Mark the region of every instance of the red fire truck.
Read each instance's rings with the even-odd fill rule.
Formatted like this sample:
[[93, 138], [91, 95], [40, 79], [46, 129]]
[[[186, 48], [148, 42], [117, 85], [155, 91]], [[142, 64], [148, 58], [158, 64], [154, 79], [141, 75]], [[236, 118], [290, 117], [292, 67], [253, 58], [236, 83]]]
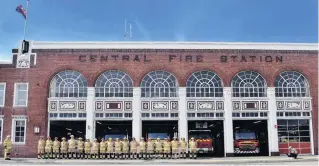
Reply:
[[196, 126], [190, 126], [190, 128], [188, 137], [190, 140], [193, 136], [196, 142], [197, 140], [197, 149], [198, 153], [212, 153], [214, 152], [213, 143], [213, 138], [211, 130], [208, 129], [208, 127], [207, 122], [196, 122]]
[[256, 132], [250, 131], [235, 131], [234, 134], [234, 150], [235, 154], [259, 154], [260, 152], [260, 146], [258, 137]]

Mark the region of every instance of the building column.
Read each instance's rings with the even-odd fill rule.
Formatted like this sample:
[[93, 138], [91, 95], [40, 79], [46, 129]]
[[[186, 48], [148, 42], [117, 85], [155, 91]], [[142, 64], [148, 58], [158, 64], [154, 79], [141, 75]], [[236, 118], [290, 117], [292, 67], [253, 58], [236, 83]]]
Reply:
[[187, 111], [186, 104], [187, 106], [186, 97], [186, 87], [179, 87], [179, 102], [178, 106], [179, 114], [178, 128], [179, 132], [179, 138], [185, 138], [186, 141], [188, 141], [188, 126], [187, 115]]
[[279, 150], [278, 136], [277, 121], [277, 111], [275, 91], [275, 87], [268, 87], [267, 90], [267, 95], [269, 99], [268, 102], [268, 139], [269, 155], [272, 156], [278, 156], [280, 155]]
[[232, 108], [232, 91], [231, 87], [224, 87], [223, 93], [224, 95], [224, 112], [225, 110], [224, 117], [224, 141], [225, 157], [230, 157], [234, 156], [234, 146], [233, 133], [233, 129]]
[[95, 131], [94, 114], [94, 104], [95, 92], [95, 88], [93, 87], [88, 87], [87, 90], [86, 111], [86, 139], [90, 139], [91, 143], [94, 140], [95, 136]]
[[135, 137], [136, 140], [140, 140], [140, 139], [142, 135], [142, 129], [141, 112], [141, 91], [140, 87], [134, 87], [133, 92], [133, 99], [132, 106], [133, 114], [132, 119], [133, 117], [132, 124], [132, 137]]

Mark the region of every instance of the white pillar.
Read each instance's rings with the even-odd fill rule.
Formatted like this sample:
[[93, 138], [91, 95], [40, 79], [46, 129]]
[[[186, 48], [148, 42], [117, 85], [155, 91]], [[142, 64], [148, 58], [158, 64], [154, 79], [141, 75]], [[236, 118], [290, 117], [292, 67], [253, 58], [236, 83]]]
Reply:
[[225, 153], [225, 157], [230, 157], [234, 156], [234, 147], [233, 132], [233, 128], [232, 111], [233, 111], [232, 106], [232, 91], [231, 87], [224, 87], [223, 93], [224, 95], [224, 111], [225, 109], [224, 118], [224, 143]]
[[134, 87], [133, 92], [133, 96], [132, 107], [133, 112], [132, 131], [132, 137], [135, 137], [136, 140], [140, 140], [140, 139], [142, 135], [142, 129], [141, 112], [141, 91], [140, 87]]
[[86, 138], [89, 139], [91, 140], [92, 142], [95, 137], [95, 132], [94, 115], [94, 106], [95, 88], [93, 87], [88, 87], [87, 90], [86, 110]]
[[180, 138], [184, 137], [187, 142], [188, 138], [188, 125], [187, 116], [186, 99], [186, 88], [184, 87], [179, 87], [179, 102], [178, 106], [179, 114], [178, 128], [179, 132], [179, 138]]
[[268, 117], [268, 137], [269, 155], [272, 156], [276, 156], [280, 155], [279, 152], [278, 136], [277, 121], [277, 116], [276, 111], [277, 113], [276, 102], [275, 91], [275, 87], [269, 87], [267, 88], [268, 104], [268, 112], [269, 110]]

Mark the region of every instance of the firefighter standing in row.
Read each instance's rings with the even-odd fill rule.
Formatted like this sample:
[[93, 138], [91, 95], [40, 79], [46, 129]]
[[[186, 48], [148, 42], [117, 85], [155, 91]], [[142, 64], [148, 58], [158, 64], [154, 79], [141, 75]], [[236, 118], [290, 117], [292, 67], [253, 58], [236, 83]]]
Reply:
[[98, 153], [99, 153], [99, 149], [100, 145], [97, 139], [95, 137], [92, 147], [91, 154], [93, 159], [98, 159], [99, 158]]
[[139, 142], [138, 145], [139, 143], [139, 150], [138, 154], [139, 152], [139, 157], [140, 159], [143, 158], [145, 159], [146, 157], [146, 142], [145, 142], [143, 137], [142, 137]]
[[129, 146], [130, 146], [129, 142], [126, 137], [124, 137], [122, 143], [122, 150], [123, 156], [122, 154], [123, 159], [129, 159]]
[[53, 157], [54, 159], [59, 158], [60, 154], [60, 140], [59, 142], [58, 137], [55, 137], [55, 139], [53, 143]]
[[134, 137], [133, 137], [131, 142], [129, 143], [130, 145], [130, 158], [133, 159], [137, 159], [137, 148], [139, 145], [137, 141], [136, 141]]
[[53, 156], [52, 151], [53, 146], [53, 142], [50, 137], [48, 137], [45, 144], [45, 158], [51, 158], [52, 160]]
[[184, 137], [182, 137], [179, 143], [180, 149], [180, 156], [178, 157], [186, 159], [187, 155], [186, 154], [187, 142], [186, 142]]
[[122, 146], [120, 140], [119, 142], [119, 138], [116, 138], [116, 140], [114, 144], [115, 154], [115, 158], [118, 159], [116, 158], [121, 158], [122, 152]]
[[170, 160], [171, 156], [171, 143], [168, 138], [166, 138], [164, 143], [163, 144], [164, 154], [164, 158], [169, 158]]
[[113, 138], [109, 138], [107, 142], [107, 158], [109, 159], [115, 157], [113, 156], [114, 150], [114, 143], [112, 139]]
[[156, 155], [155, 153], [156, 157], [157, 158], [162, 158], [163, 156], [163, 145], [160, 139], [161, 138], [157, 138], [157, 141], [155, 143], [155, 149]]
[[178, 155], [179, 151], [178, 153], [179, 142], [175, 139], [177, 139], [175, 136], [171, 142], [172, 152], [172, 158], [176, 159], [177, 157], [178, 159]]
[[195, 138], [193, 136], [189, 142], [189, 150], [190, 148], [189, 153], [191, 160], [192, 158], [196, 159], [197, 157], [197, 148], [196, 150], [197, 146], [197, 142], [193, 139]]
[[68, 155], [68, 142], [67, 142], [65, 137], [62, 137], [61, 145], [60, 152], [60, 158], [62, 158], [67, 159], [68, 157], [67, 153]]
[[11, 160], [10, 156], [12, 149], [12, 143], [10, 135], [8, 135], [4, 141], [3, 143], [4, 145], [4, 159], [7, 160]]
[[154, 149], [155, 145], [151, 138], [149, 138], [147, 142], [147, 154], [146, 158], [149, 159], [149, 158], [153, 158]]
[[84, 144], [84, 154], [85, 152], [84, 157], [86, 159], [90, 159], [91, 157], [90, 152], [91, 154], [91, 143], [89, 139], [86, 139], [85, 143]]
[[103, 138], [102, 137], [100, 144], [100, 155], [99, 153], [100, 157], [99, 155], [100, 159], [105, 159], [106, 157], [106, 150], [107, 142], [103, 140], [105, 139]]
[[69, 144], [68, 149], [68, 157], [69, 159], [74, 158], [76, 158], [76, 152], [75, 154], [76, 146], [76, 140], [74, 139], [74, 135], [71, 135], [69, 140], [68, 141], [68, 146]]
[[83, 159], [84, 157], [84, 142], [83, 142], [81, 137], [79, 137], [77, 143], [77, 158], [79, 159]]
[[36, 158], [40, 159], [43, 158], [41, 159], [45, 158], [45, 141], [43, 137], [44, 136], [40, 136], [40, 140], [38, 142], [38, 148], [37, 146], [38, 150], [38, 157]]

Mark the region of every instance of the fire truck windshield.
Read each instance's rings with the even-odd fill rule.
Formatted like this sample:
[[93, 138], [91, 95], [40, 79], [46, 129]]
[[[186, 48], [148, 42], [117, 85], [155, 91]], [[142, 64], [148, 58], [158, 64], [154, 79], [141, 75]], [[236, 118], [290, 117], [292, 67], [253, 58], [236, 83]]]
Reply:
[[194, 137], [196, 139], [207, 139], [211, 138], [210, 132], [206, 132], [200, 131], [202, 132], [191, 132], [189, 136], [189, 138]]
[[253, 132], [236, 132], [235, 135], [235, 139], [238, 140], [244, 140], [257, 139], [256, 136], [257, 135]]
[[162, 140], [170, 137], [169, 136], [167, 133], [148, 133], [148, 138], [155, 139], [160, 138]]
[[116, 139], [116, 138], [123, 139], [125, 137], [127, 137], [127, 135], [123, 134], [107, 134], [109, 135], [105, 135], [105, 140], [108, 140], [109, 138]]

